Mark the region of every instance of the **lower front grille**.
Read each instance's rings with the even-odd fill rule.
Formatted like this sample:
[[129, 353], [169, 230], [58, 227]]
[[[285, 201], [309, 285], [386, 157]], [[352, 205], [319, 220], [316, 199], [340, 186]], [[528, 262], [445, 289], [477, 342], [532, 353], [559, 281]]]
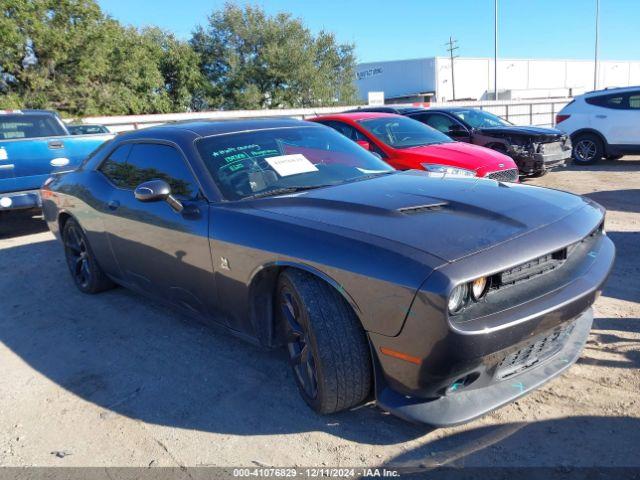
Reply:
[[575, 322], [563, 325], [540, 337], [531, 343], [514, 352], [506, 356], [499, 365], [496, 372], [496, 378], [501, 379], [511, 377], [545, 361], [553, 356], [561, 350], [573, 330], [575, 326]]
[[491, 172], [484, 177], [501, 182], [516, 182], [518, 178], [518, 169], [508, 169], [500, 171]]

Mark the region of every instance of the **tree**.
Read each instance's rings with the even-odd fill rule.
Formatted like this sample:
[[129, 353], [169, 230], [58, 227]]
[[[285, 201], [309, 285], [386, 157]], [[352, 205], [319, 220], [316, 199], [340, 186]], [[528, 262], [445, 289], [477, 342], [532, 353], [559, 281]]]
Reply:
[[193, 102], [193, 92], [199, 91], [204, 79], [199, 71], [198, 57], [187, 42], [179, 41], [172, 35], [155, 28], [140, 32], [136, 28], [126, 27], [105, 15], [94, 0], [2, 0], [0, 10], [0, 106], [40, 108], [51, 108], [73, 115], [157, 113], [188, 110]]
[[353, 82], [355, 75], [354, 45], [338, 44], [334, 36], [324, 31], [315, 36], [300, 21], [285, 13], [269, 16], [259, 7], [246, 6], [240, 7], [228, 2], [223, 9], [212, 13], [205, 28], [199, 25], [193, 35], [191, 44], [200, 57], [200, 67], [208, 82], [208, 98], [211, 105], [231, 109], [304, 107], [338, 104], [349, 104], [356, 100], [356, 91]]

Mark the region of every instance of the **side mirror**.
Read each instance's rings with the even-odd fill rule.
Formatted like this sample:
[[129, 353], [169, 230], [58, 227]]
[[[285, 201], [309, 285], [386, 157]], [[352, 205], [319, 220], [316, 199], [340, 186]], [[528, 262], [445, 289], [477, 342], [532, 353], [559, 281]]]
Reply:
[[371, 150], [371, 146], [369, 142], [365, 140], [356, 140], [356, 143], [366, 150]]
[[463, 135], [468, 135], [467, 131], [462, 125], [458, 124], [453, 124], [449, 126], [448, 131], [449, 134], [460, 136]]
[[150, 181], [144, 182], [135, 188], [134, 195], [137, 200], [143, 202], [153, 202], [163, 200], [167, 202], [177, 213], [182, 212], [183, 208], [184, 208], [181, 202], [171, 195], [171, 188], [169, 184], [163, 180], [152, 180]]

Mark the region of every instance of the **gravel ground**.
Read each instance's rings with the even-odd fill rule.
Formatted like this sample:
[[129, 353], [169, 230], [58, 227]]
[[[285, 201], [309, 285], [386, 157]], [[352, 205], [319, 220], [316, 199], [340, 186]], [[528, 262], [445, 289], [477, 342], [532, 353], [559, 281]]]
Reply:
[[61, 247], [38, 219], [22, 218], [0, 219], [0, 466], [295, 466], [361, 466], [365, 465], [428, 466], [445, 464], [459, 466], [640, 466], [640, 252], [640, 158], [629, 157], [590, 168], [570, 167], [528, 183], [585, 194], [608, 207], [606, 228], [619, 249], [615, 269], [604, 293], [595, 305], [596, 322], [582, 359], [566, 373], [528, 397], [461, 427], [434, 430], [406, 423], [367, 405], [350, 412], [323, 417], [312, 414], [297, 394], [283, 352], [264, 352], [221, 331], [205, 327], [120, 288], [97, 296], [80, 295], [74, 287], [64, 265]]

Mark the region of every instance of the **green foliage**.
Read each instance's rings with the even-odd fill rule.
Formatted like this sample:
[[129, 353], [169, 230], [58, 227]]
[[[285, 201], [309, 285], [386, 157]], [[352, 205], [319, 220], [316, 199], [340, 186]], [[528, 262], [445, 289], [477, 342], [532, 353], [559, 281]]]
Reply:
[[138, 29], [126, 27], [103, 13], [95, 0], [0, 0], [0, 108], [51, 108], [72, 116], [159, 113], [186, 111], [190, 109], [216, 108], [241, 109], [318, 106], [353, 103], [356, 93], [353, 83], [355, 63], [353, 45], [339, 44], [331, 33], [321, 32], [315, 36], [298, 20], [287, 14], [268, 16], [261, 8], [228, 4], [222, 10], [213, 12], [206, 26], [197, 28], [190, 42], [185, 42], [158, 28]]
[[95, 0], [2, 0], [0, 11], [0, 107], [51, 108], [72, 115], [125, 114], [157, 113], [187, 110], [203, 80], [198, 68], [198, 59], [188, 43], [177, 40], [174, 36], [155, 28], [142, 31], [124, 27], [118, 22], [104, 15]]
[[209, 93], [210, 103], [223, 108], [235, 109], [325, 106], [335, 104], [347, 104], [354, 101], [356, 93], [353, 83], [355, 66], [354, 45], [338, 44], [332, 34], [321, 32], [315, 37], [300, 21], [285, 13], [269, 16], [261, 8], [249, 6], [241, 7], [228, 3], [222, 10], [214, 12], [209, 18], [207, 27], [197, 27], [191, 42], [196, 52], [200, 55], [202, 72], [212, 84]]

